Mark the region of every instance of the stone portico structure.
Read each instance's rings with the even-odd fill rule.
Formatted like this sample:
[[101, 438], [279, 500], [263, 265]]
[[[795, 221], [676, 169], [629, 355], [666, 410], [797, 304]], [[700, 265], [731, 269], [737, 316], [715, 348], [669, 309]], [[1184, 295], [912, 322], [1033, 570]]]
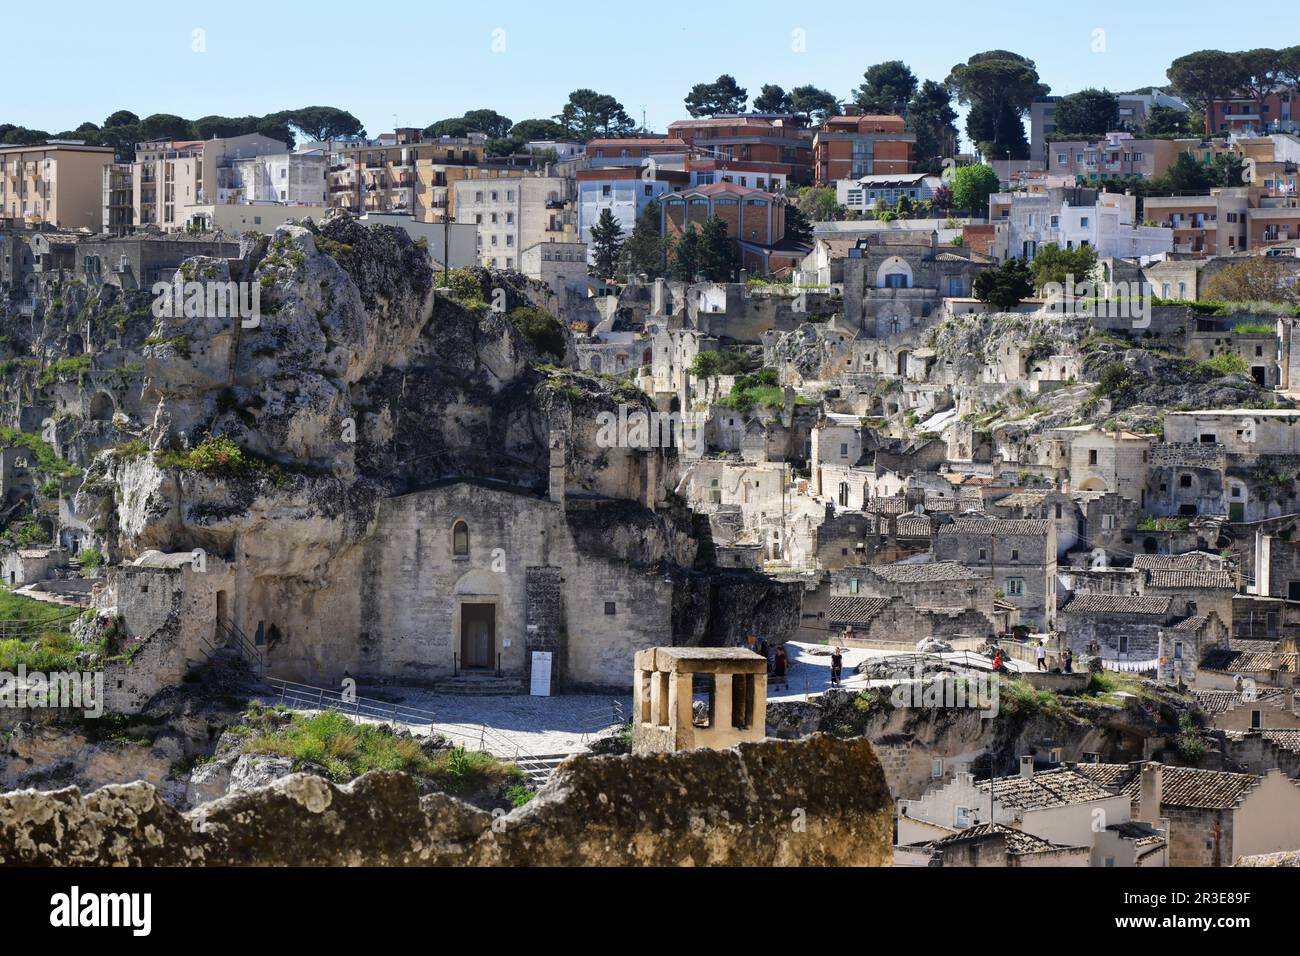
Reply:
[[742, 742], [765, 739], [767, 665], [763, 657], [743, 648], [657, 647], [638, 651], [635, 658], [633, 749], [635, 753], [668, 752], [698, 748], [725, 749]]

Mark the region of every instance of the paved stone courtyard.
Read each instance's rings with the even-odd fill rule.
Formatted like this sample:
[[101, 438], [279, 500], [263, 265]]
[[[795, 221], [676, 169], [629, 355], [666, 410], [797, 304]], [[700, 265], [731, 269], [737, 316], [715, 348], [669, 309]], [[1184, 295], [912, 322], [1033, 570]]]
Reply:
[[382, 688], [359, 686], [358, 693], [434, 713], [433, 724], [412, 726], [412, 732], [423, 734], [432, 731], [470, 749], [485, 749], [498, 756], [569, 754], [584, 751], [590, 742], [618, 729], [614, 701], [619, 701], [624, 715], [631, 713], [631, 698], [602, 695], [572, 694], [543, 697], [524, 695], [452, 695], [435, 693], [425, 688], [385, 684]]

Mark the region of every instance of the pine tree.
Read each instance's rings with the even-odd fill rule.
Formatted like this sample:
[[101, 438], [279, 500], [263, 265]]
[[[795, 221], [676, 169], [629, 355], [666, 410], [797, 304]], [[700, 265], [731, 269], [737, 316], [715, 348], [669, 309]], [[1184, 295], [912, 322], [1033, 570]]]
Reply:
[[711, 281], [720, 282], [733, 281], [739, 265], [735, 244], [729, 239], [726, 222], [714, 215], [706, 220], [700, 235], [699, 271]]
[[605, 208], [591, 231], [591, 243], [593, 259], [591, 274], [599, 278], [607, 279], [613, 277], [618, 264], [623, 243], [623, 230], [609, 208]]
[[638, 218], [630, 237], [624, 245], [621, 268], [625, 275], [644, 274], [652, 279], [665, 275], [667, 269], [665, 244], [660, 233], [661, 210], [656, 200], [647, 205]]
[[699, 236], [693, 224], [689, 224], [684, 232], [672, 247], [672, 277], [678, 281], [694, 282], [699, 271], [700, 261], [700, 245]]

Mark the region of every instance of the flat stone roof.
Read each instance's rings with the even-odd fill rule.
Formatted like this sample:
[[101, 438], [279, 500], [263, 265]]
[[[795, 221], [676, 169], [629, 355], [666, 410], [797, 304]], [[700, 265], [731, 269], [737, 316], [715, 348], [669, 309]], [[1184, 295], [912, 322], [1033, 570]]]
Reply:
[[767, 673], [767, 660], [755, 652], [742, 647], [657, 647], [638, 651], [636, 655], [636, 668], [643, 670], [654, 670], [664, 672], [740, 673]]

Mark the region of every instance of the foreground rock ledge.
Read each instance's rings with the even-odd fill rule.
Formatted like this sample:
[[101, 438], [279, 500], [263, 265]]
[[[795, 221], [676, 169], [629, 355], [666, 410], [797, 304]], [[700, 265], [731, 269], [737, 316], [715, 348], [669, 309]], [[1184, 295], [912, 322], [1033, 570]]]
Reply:
[[560, 767], [546, 787], [526, 806], [497, 817], [444, 794], [419, 796], [414, 780], [402, 773], [375, 770], [341, 787], [313, 775], [293, 774], [262, 788], [222, 798], [183, 814], [163, 801], [153, 786], [143, 782], [106, 786], [84, 796], [77, 787], [47, 792], [24, 790], [0, 795], [0, 864], [45, 866], [362, 865], [386, 866], [653, 865], [890, 865], [892, 803], [880, 765], [867, 739], [840, 740], [820, 735], [797, 741], [766, 740], [723, 751], [699, 750], [670, 754], [572, 758]]

